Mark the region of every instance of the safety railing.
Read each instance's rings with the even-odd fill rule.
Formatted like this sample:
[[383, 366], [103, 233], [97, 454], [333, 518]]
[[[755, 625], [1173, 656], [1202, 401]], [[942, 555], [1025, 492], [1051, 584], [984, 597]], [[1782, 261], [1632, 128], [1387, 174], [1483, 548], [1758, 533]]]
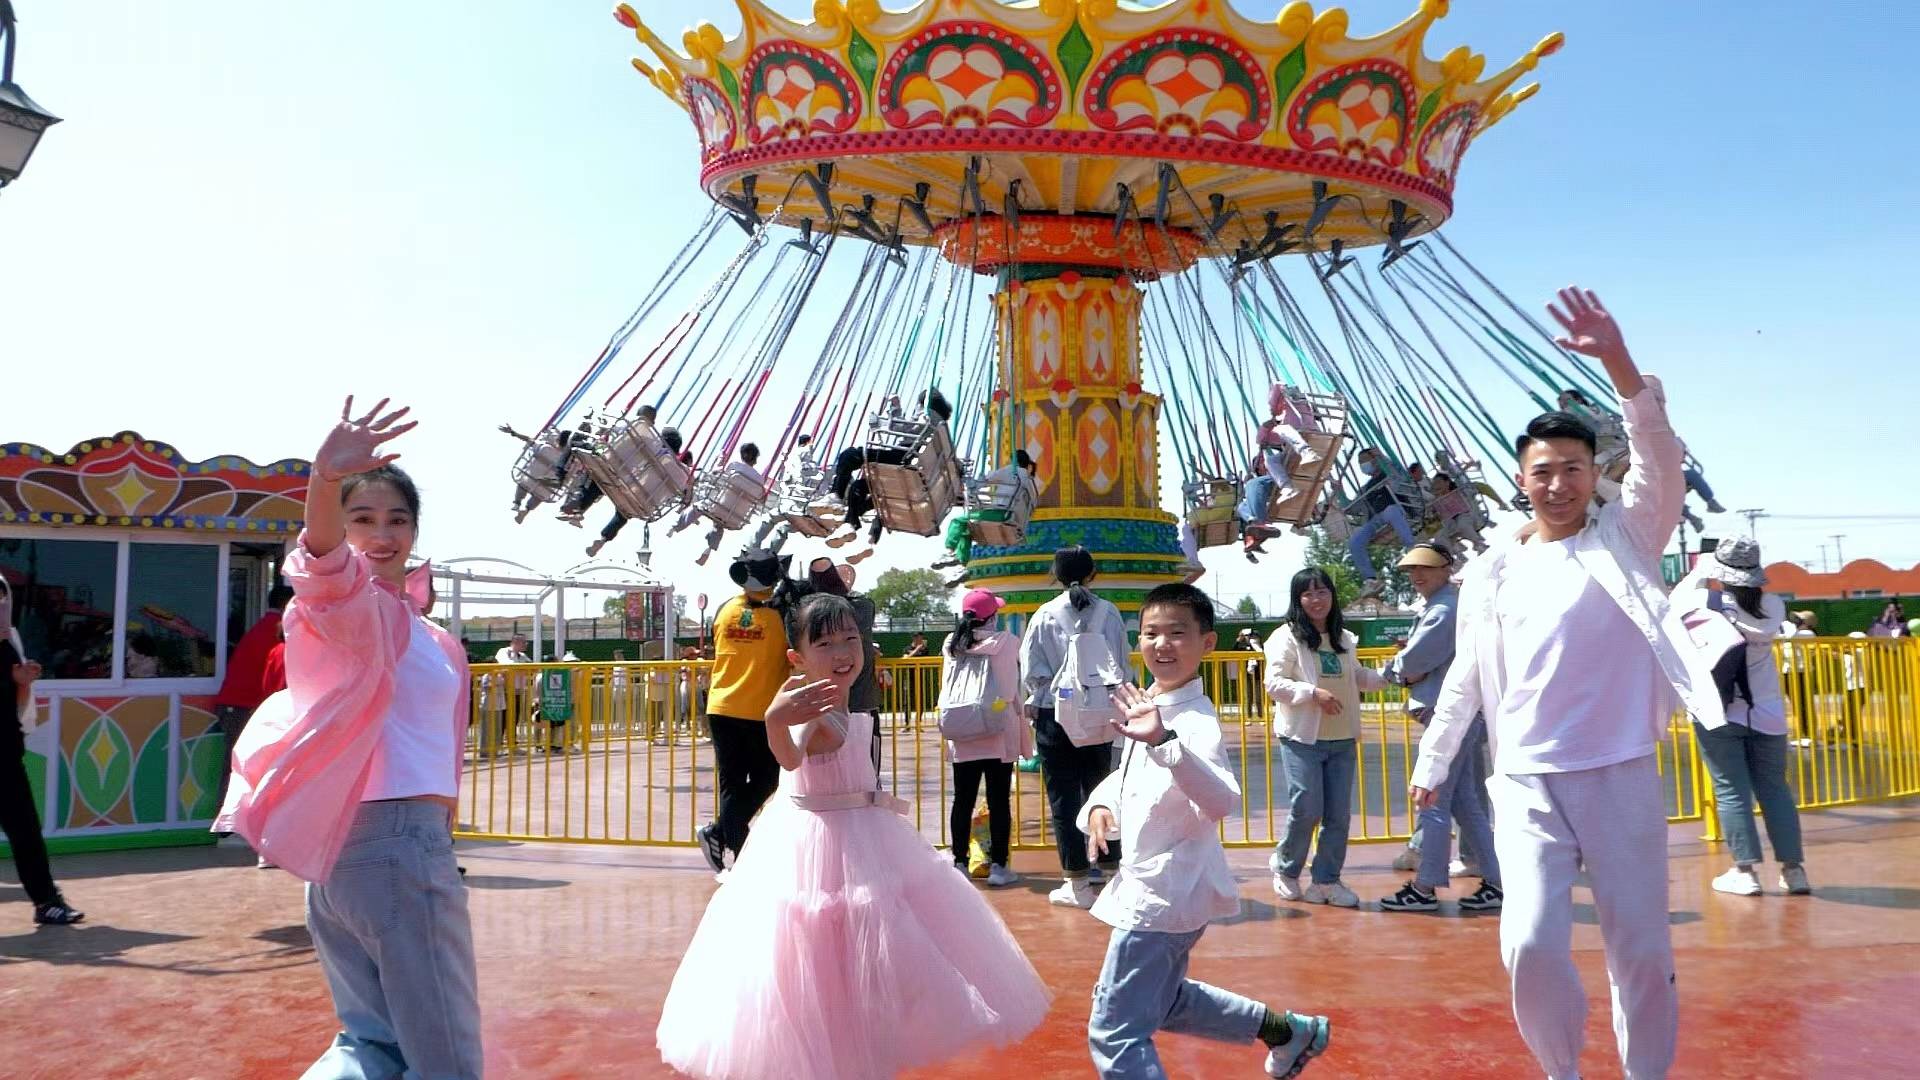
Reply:
[[[460, 834], [472, 838], [692, 846], [696, 828], [713, 818], [716, 794], [712, 747], [704, 725], [709, 663], [696, 661], [610, 664], [477, 665], [460, 803]], [[1920, 642], [1871, 639], [1796, 639], [1778, 643], [1793, 749], [1788, 776], [1802, 807], [1836, 806], [1920, 793]], [[1221, 825], [1228, 846], [1269, 847], [1284, 833], [1288, 789], [1259, 653], [1224, 652], [1209, 656], [1202, 674], [1221, 719], [1229, 761], [1242, 789], [1242, 807]], [[951, 775], [936, 724], [941, 662], [934, 658], [881, 660], [882, 701], [878, 731], [881, 783], [909, 804], [911, 821], [935, 844], [947, 843]], [[1351, 832], [1354, 842], [1405, 841], [1415, 818], [1405, 790], [1422, 729], [1405, 712], [1402, 690], [1363, 695]], [[1673, 822], [1704, 820], [1706, 837], [1717, 838], [1710, 786], [1689, 721], [1676, 715], [1657, 750], [1669, 818]], [[1015, 846], [1051, 848], [1054, 836], [1037, 762], [1028, 761], [1014, 774]], [[1365, 649], [1358, 659], [1376, 667], [1392, 656], [1391, 649]]]

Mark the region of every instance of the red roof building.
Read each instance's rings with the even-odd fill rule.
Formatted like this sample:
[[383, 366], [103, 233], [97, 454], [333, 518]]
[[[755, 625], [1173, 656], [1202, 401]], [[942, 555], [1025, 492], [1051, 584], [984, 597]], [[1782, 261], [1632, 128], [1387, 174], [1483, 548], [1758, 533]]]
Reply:
[[1766, 566], [1768, 591], [1784, 594], [1796, 600], [1920, 596], [1920, 566], [1897, 571], [1876, 560], [1863, 559], [1847, 563], [1840, 571], [1833, 573], [1813, 573], [1797, 563], [1782, 562]]

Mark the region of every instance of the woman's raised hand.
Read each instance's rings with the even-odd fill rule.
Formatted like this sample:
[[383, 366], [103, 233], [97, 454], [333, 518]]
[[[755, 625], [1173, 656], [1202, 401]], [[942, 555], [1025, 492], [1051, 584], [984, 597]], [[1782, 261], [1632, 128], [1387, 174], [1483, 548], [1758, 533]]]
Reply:
[[314, 475], [324, 482], [337, 483], [352, 475], [367, 472], [397, 460], [401, 455], [380, 453], [384, 444], [413, 429], [417, 421], [394, 425], [411, 410], [407, 406], [382, 415], [390, 399], [383, 398], [364, 417], [353, 419], [353, 397], [349, 396], [344, 404], [340, 421], [327, 436], [313, 460]]

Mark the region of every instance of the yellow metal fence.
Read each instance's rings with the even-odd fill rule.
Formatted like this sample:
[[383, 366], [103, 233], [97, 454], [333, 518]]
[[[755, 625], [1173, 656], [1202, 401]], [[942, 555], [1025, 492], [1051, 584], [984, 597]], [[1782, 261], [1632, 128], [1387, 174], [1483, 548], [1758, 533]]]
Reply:
[[[696, 829], [714, 816], [714, 762], [703, 716], [709, 666], [704, 662], [642, 662], [617, 664], [477, 665], [460, 801], [460, 835], [468, 838], [691, 846]], [[1920, 794], [1920, 644], [1910, 640], [1798, 639], [1777, 643], [1793, 743], [1789, 777], [1802, 808], [1837, 806]], [[1258, 653], [1228, 652], [1210, 656], [1203, 675], [1221, 718], [1230, 761], [1243, 791], [1241, 810], [1221, 825], [1228, 846], [1271, 846], [1285, 830], [1286, 788]], [[879, 726], [882, 784], [909, 803], [915, 825], [935, 844], [946, 843], [950, 773], [936, 724], [941, 661], [936, 658], [882, 660], [883, 700]], [[1413, 824], [1405, 787], [1420, 735], [1397, 690], [1364, 696], [1351, 832], [1354, 842], [1405, 841]], [[1657, 757], [1668, 781], [1667, 815], [1674, 822], [1703, 820], [1708, 838], [1717, 838], [1710, 784], [1686, 719], [1674, 717]], [[1047, 849], [1054, 842], [1039, 772], [1015, 772], [1015, 846]], [[1361, 661], [1376, 667], [1392, 655], [1390, 650], [1362, 650]]]

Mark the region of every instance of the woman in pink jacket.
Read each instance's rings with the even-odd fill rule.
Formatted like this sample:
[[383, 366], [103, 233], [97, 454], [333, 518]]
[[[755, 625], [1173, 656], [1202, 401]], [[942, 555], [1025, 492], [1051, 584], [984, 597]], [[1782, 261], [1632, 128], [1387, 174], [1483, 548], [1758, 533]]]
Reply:
[[421, 509], [417, 489], [383, 445], [414, 427], [404, 408], [382, 416], [385, 400], [356, 421], [351, 400], [313, 459], [302, 536], [284, 571], [297, 596], [284, 617], [288, 690], [265, 701], [234, 749], [231, 790], [217, 827], [239, 832], [269, 861], [307, 881], [306, 919], [343, 1030], [304, 1078], [479, 1078], [482, 1066], [476, 970], [465, 887], [457, 872], [451, 836], [467, 713], [468, 672], [462, 647], [424, 617], [430, 580], [407, 571]]
[[954, 802], [949, 819], [951, 848], [957, 868], [966, 874], [973, 812], [981, 783], [985, 782], [989, 820], [989, 886], [1000, 887], [1017, 883], [1021, 878], [1008, 867], [1012, 822], [1011, 789], [1014, 767], [1019, 758], [1034, 753], [1033, 735], [1020, 706], [1019, 634], [994, 628], [1003, 600], [990, 591], [975, 588], [962, 600], [959, 626], [943, 645], [942, 687], [955, 685], [955, 666], [968, 656], [986, 658], [987, 678], [982, 701], [991, 716], [997, 715], [1002, 721], [994, 733], [961, 741], [947, 740], [954, 785]]

